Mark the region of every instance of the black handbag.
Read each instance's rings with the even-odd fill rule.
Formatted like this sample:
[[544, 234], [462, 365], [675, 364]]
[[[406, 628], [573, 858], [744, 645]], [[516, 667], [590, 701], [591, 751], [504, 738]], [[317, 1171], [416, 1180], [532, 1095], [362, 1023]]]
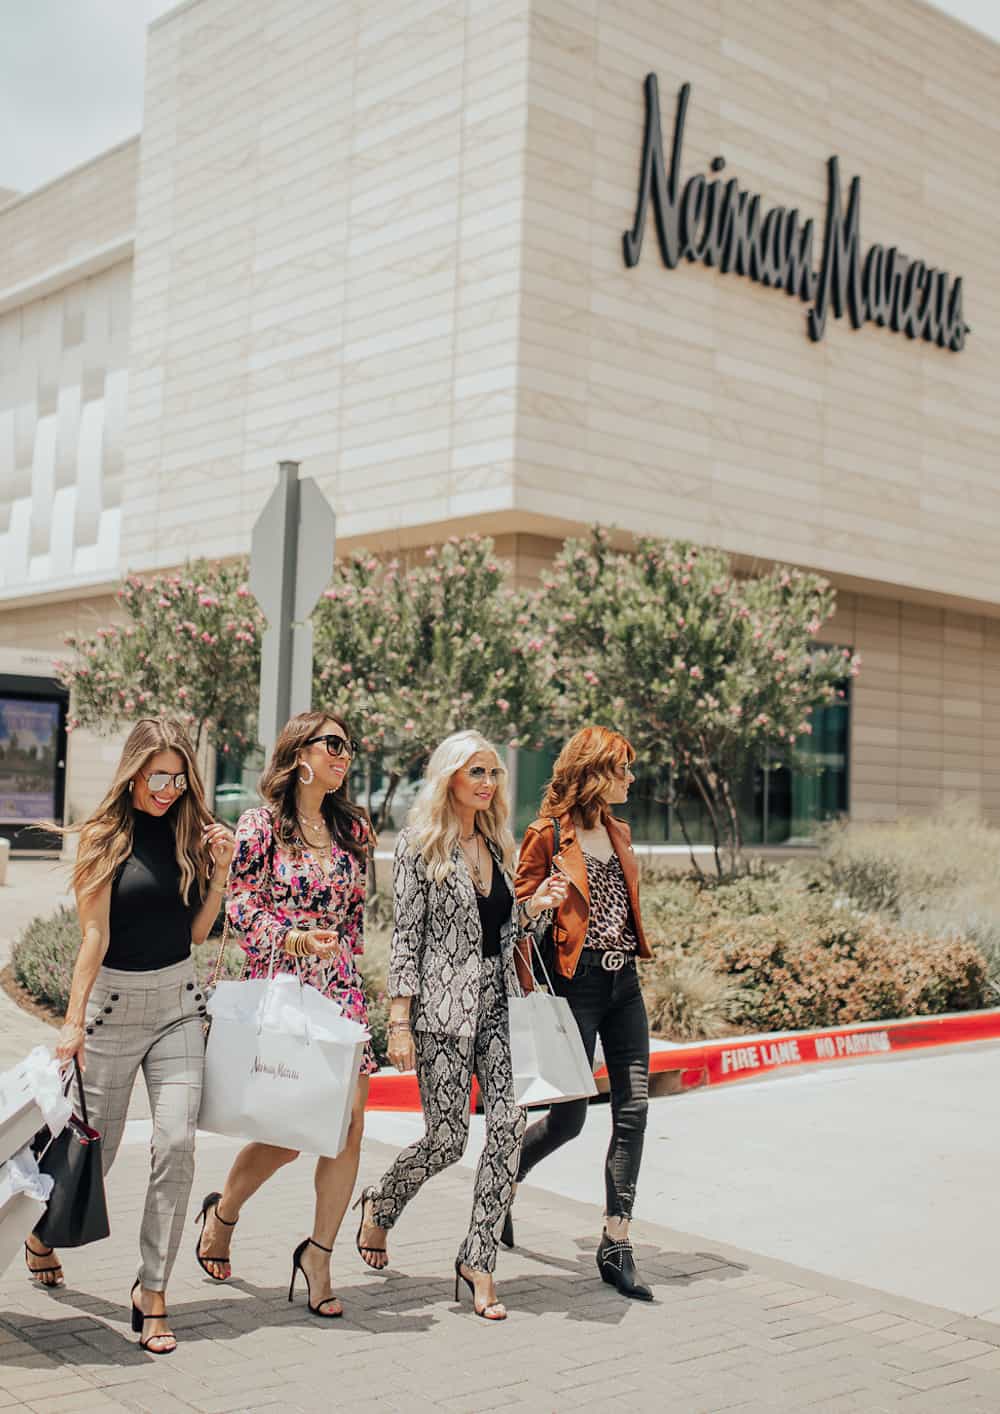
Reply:
[[102, 1141], [100, 1134], [89, 1125], [85, 1095], [78, 1061], [73, 1059], [80, 1114], [74, 1112], [61, 1133], [54, 1138], [48, 1137], [48, 1130], [41, 1133], [47, 1141], [38, 1159], [40, 1170], [53, 1178], [54, 1185], [46, 1210], [34, 1232], [42, 1243], [55, 1248], [83, 1246], [107, 1238], [110, 1229], [104, 1185]]

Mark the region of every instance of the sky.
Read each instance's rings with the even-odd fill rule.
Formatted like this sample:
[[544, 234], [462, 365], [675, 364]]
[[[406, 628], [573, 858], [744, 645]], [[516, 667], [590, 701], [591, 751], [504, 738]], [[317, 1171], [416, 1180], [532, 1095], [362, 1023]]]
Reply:
[[[0, 188], [24, 192], [42, 185], [141, 131], [146, 25], [176, 5], [179, 0], [0, 0]], [[1000, 0], [930, 0], [936, 6], [1000, 41]]]

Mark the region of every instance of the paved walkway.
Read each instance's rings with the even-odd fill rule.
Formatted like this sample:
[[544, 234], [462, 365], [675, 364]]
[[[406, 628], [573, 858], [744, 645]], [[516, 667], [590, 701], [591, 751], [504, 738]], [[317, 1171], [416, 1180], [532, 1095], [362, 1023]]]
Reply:
[[[307, 1229], [312, 1171], [304, 1160], [280, 1173], [243, 1217], [234, 1246], [235, 1280], [215, 1288], [201, 1275], [188, 1244], [181, 1253], [170, 1295], [174, 1324], [182, 1343], [175, 1355], [158, 1359], [139, 1353], [126, 1325], [126, 1296], [135, 1270], [136, 1232], [148, 1157], [145, 1144], [134, 1139], [123, 1149], [109, 1184], [116, 1233], [107, 1243], [65, 1256], [71, 1286], [52, 1295], [31, 1286], [17, 1263], [0, 1280], [0, 1409], [212, 1412], [269, 1410], [436, 1411], [606, 1409], [622, 1399], [630, 1410], [748, 1414], [752, 1411], [995, 1411], [1000, 1408], [1000, 1328], [643, 1223], [637, 1237], [643, 1268], [655, 1285], [656, 1303], [629, 1304], [597, 1279], [593, 1261], [595, 1209], [526, 1187], [517, 1198], [518, 1250], [500, 1255], [499, 1279], [512, 1316], [501, 1326], [474, 1319], [468, 1300], [455, 1306], [449, 1269], [469, 1204], [471, 1174], [456, 1168], [436, 1179], [415, 1201], [397, 1229], [389, 1276], [370, 1274], [353, 1251], [354, 1222], [346, 1223], [335, 1253], [336, 1284], [347, 1311], [344, 1320], [323, 1324], [286, 1300], [290, 1251]], [[200, 1143], [195, 1195], [219, 1184], [236, 1145], [208, 1136]], [[363, 1177], [372, 1178], [393, 1151], [371, 1142], [364, 1148]]]

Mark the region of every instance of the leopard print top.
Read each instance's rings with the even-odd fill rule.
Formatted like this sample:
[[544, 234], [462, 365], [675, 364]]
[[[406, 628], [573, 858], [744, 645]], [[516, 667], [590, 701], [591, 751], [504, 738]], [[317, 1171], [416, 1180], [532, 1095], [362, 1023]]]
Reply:
[[635, 951], [639, 945], [634, 929], [628, 893], [620, 861], [614, 852], [607, 861], [602, 861], [584, 851], [590, 900], [589, 920], [585, 946], [589, 948]]

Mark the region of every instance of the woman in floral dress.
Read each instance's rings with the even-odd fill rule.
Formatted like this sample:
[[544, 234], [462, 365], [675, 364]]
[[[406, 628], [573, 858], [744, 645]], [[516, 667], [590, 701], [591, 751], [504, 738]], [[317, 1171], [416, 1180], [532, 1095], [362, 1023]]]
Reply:
[[[346, 777], [355, 747], [345, 722], [331, 712], [315, 711], [295, 716], [282, 731], [260, 785], [264, 806], [244, 812], [238, 824], [227, 912], [248, 959], [247, 977], [266, 977], [273, 962], [274, 972], [299, 972], [303, 980], [337, 1001], [346, 1016], [367, 1026], [365, 998], [355, 959], [363, 949], [363, 926], [370, 827], [364, 811], [348, 799]], [[325, 1319], [343, 1315], [343, 1308], [331, 1289], [330, 1256], [357, 1174], [369, 1075], [378, 1069], [369, 1043], [365, 1049], [346, 1147], [336, 1158], [319, 1157], [315, 1173], [315, 1210], [312, 1231], [292, 1255], [292, 1278], [301, 1271], [307, 1281], [309, 1311]], [[205, 1272], [217, 1281], [230, 1277], [229, 1242], [244, 1203], [281, 1167], [299, 1156], [292, 1150], [253, 1141], [238, 1153], [221, 1192], [206, 1195], [200, 1216], [203, 1226], [196, 1255]]]

